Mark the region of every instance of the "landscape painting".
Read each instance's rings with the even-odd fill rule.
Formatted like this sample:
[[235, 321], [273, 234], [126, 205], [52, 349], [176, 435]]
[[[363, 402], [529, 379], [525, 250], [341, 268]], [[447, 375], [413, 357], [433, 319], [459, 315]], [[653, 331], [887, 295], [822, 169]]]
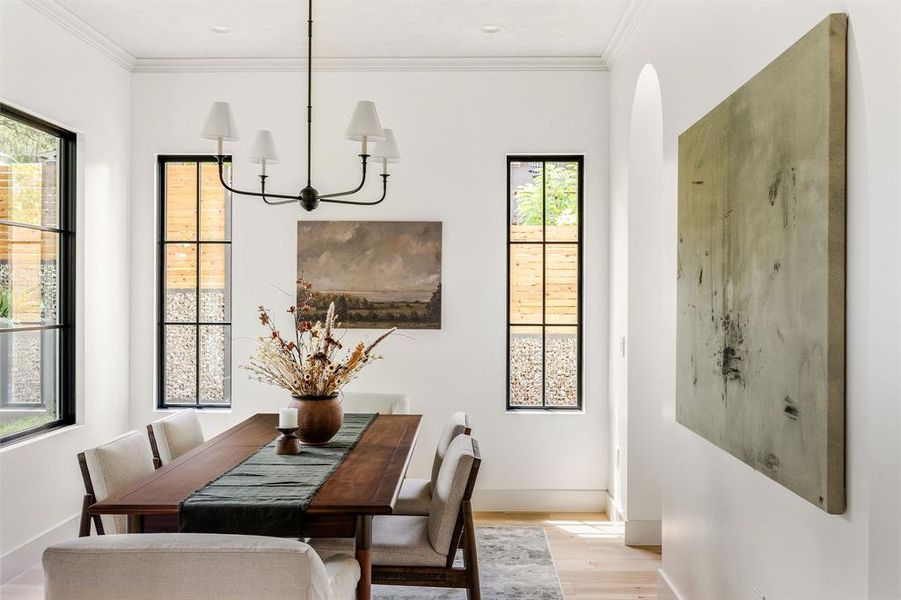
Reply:
[[676, 421], [831, 514], [845, 511], [844, 413], [845, 241], [846, 14], [832, 14], [679, 137]]
[[334, 221], [299, 221], [297, 231], [297, 275], [313, 285], [314, 320], [323, 318], [330, 302], [334, 302], [342, 328], [441, 329], [441, 284], [442, 222]]

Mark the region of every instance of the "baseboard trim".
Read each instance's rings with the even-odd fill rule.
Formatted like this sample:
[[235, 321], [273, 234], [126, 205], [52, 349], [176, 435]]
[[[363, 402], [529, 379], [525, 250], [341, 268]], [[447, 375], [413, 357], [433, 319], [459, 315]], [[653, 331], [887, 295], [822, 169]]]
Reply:
[[80, 514], [76, 514], [63, 521], [0, 557], [0, 584], [5, 584], [19, 575], [38, 564], [45, 548], [56, 543], [77, 537]]
[[473, 506], [476, 511], [546, 512], [605, 512], [607, 505], [607, 490], [554, 490], [492, 489], [476, 489], [473, 498]]
[[667, 587], [669, 592], [676, 600], [686, 600], [686, 598], [673, 583], [669, 576], [666, 573], [663, 568], [658, 569], [659, 583]]
[[662, 537], [661, 528], [661, 521], [657, 520], [625, 520], [625, 544], [629, 546], [657, 546], [661, 545]]
[[621, 507], [615, 498], [608, 493], [606, 500], [606, 511], [611, 522], [623, 522], [626, 520], [623, 514]]

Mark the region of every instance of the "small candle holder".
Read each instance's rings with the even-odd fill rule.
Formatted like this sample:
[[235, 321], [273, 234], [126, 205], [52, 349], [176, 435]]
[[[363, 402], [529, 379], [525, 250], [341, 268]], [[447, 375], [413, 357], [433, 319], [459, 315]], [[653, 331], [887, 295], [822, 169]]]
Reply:
[[296, 455], [301, 453], [301, 444], [300, 440], [295, 433], [298, 428], [277, 428], [281, 434], [276, 440], [275, 453], [278, 455]]

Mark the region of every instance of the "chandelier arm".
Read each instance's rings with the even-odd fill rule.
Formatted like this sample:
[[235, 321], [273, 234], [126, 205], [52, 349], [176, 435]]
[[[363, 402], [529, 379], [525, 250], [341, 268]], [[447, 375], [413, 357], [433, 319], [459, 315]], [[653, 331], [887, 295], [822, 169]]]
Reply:
[[272, 206], [283, 205], [293, 203], [298, 201], [300, 199], [292, 197], [288, 197], [289, 199], [278, 201], [272, 201], [267, 198], [267, 195], [265, 190], [266, 180], [268, 176], [264, 175], [260, 175], [260, 182], [261, 196], [260, 196], [265, 203]]
[[[267, 204], [274, 205], [281, 205], [299, 201], [299, 197], [286, 195], [260, 192], [243, 191], [230, 186], [225, 180], [223, 171], [224, 159], [224, 155], [217, 155], [216, 157], [218, 164], [219, 178], [221, 183], [225, 189], [234, 194], [258, 197], [262, 198]], [[283, 201], [271, 201], [266, 199], [270, 197], [286, 199]]]
[[321, 202], [326, 202], [351, 205], [355, 205], [370, 206], [378, 204], [385, 200], [387, 193], [387, 181], [390, 174], [382, 174], [383, 182], [383, 192], [381, 196], [378, 200], [369, 202], [361, 201], [339, 200], [324, 198], [320, 198]]
[[358, 192], [363, 188], [366, 181], [367, 171], [367, 160], [370, 155], [366, 154], [359, 155], [362, 159], [362, 176], [359, 185], [355, 188], [348, 191], [336, 193], [320, 194], [318, 199], [323, 200], [328, 198], [332, 198], [352, 195]]

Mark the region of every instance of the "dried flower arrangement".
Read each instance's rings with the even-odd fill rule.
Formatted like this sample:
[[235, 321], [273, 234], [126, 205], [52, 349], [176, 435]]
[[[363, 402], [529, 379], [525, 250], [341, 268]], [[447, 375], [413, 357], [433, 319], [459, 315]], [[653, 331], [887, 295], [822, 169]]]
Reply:
[[263, 306], [259, 306], [259, 318], [262, 324], [270, 328], [270, 336], [260, 338], [256, 351], [244, 368], [251, 372], [251, 378], [283, 388], [295, 396], [316, 397], [327, 397], [335, 395], [342, 387], [354, 379], [365, 366], [383, 357], [372, 352], [384, 339], [394, 332], [396, 328], [389, 329], [367, 346], [362, 340], [349, 352], [341, 353], [343, 346], [335, 330], [340, 326], [335, 313], [334, 302], [330, 305], [324, 322], [307, 320], [306, 315], [312, 311], [311, 301], [313, 297], [312, 285], [301, 277], [298, 281], [298, 305], [291, 307], [286, 311], [292, 315], [294, 324], [294, 341], [286, 341], [272, 320], [269, 311]]

